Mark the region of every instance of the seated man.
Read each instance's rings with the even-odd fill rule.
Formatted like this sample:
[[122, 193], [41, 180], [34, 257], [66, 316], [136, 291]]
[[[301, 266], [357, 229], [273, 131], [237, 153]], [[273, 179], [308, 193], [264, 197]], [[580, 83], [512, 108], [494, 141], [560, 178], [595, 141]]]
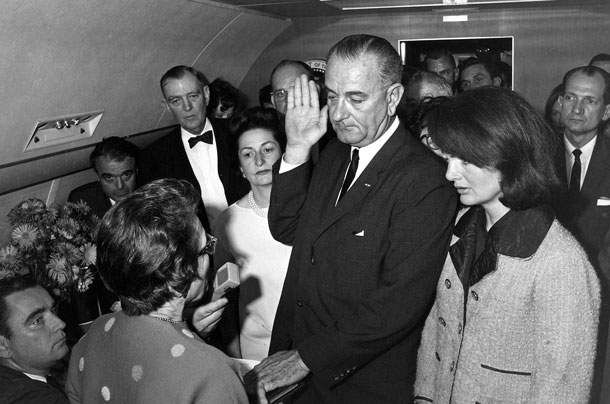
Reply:
[[[68, 197], [68, 202], [75, 202], [84, 201], [92, 209], [93, 213], [101, 219], [111, 206], [120, 201], [133, 192], [136, 187], [137, 164], [139, 148], [123, 138], [113, 136], [106, 138], [97, 144], [90, 156], [90, 163], [98, 178], [98, 181], [88, 183], [73, 190]], [[100, 280], [96, 278], [94, 287], [97, 293], [101, 314], [106, 314], [116, 310], [116, 297], [106, 289]], [[86, 330], [86, 325], [94, 318], [67, 318], [70, 338], [74, 335], [79, 336], [79, 331], [75, 331], [73, 320]]]
[[68, 201], [73, 202], [83, 201], [87, 203], [94, 213], [100, 218], [109, 210], [111, 206], [123, 199], [136, 189], [137, 162], [138, 148], [127, 140], [119, 137], [107, 137], [97, 144], [90, 156], [91, 167], [96, 173], [98, 180], [76, 188], [70, 193]]
[[50, 294], [29, 277], [4, 278], [0, 282], [0, 403], [21, 404], [33, 404], [68, 403], [67, 397], [57, 382], [49, 376], [51, 367], [69, 352], [64, 331], [65, 323], [54, 313], [54, 301]]

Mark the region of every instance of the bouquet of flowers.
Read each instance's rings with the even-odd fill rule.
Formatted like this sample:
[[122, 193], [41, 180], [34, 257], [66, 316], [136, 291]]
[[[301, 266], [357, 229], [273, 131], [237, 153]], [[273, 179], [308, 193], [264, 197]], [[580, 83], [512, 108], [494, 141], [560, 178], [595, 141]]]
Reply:
[[96, 255], [95, 236], [98, 220], [86, 203], [67, 203], [62, 206], [52, 205], [48, 207], [39, 199], [31, 198], [23, 201], [12, 209], [8, 215], [12, 229], [9, 242], [0, 248], [0, 279], [18, 274], [30, 274], [36, 278], [40, 284], [48, 288], [60, 299], [70, 299], [72, 292], [86, 292], [94, 281]]

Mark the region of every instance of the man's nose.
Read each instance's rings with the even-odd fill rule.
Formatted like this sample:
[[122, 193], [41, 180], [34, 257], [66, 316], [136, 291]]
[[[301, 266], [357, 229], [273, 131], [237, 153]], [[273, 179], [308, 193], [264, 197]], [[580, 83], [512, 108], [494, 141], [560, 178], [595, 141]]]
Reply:
[[116, 189], [121, 190], [125, 187], [125, 182], [122, 178], [118, 177], [115, 182], [116, 186], [115, 184]]
[[55, 331], [63, 330], [65, 328], [66, 324], [64, 321], [59, 318], [56, 314], [52, 313], [51, 312], [51, 317], [50, 322], [51, 320], [52, 329]]
[[333, 121], [337, 122], [342, 120], [346, 118], [348, 114], [346, 109], [345, 106], [345, 101], [343, 100], [338, 100], [336, 104], [332, 108], [331, 112]]
[[583, 111], [584, 110], [583, 105], [584, 100], [576, 100], [573, 104], [572, 108], [572, 112], [576, 114], [581, 114]]
[[183, 105], [183, 110], [186, 111], [190, 111], [193, 107], [192, 103], [188, 98], [182, 103]]

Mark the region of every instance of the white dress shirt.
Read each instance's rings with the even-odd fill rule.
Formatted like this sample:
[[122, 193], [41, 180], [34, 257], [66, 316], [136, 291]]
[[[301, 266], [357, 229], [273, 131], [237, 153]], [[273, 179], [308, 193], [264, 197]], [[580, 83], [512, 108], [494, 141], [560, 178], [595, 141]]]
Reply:
[[[363, 172], [375, 156], [396, 130], [399, 124], [399, 119], [395, 118], [389, 128], [376, 140], [372, 143], [366, 146], [360, 148], [352, 146], [350, 150], [350, 156], [354, 149], [359, 149], [359, 164], [354, 179], [350, 185], [351, 186]], [[279, 173], [283, 173], [291, 170], [301, 165], [288, 164], [282, 156]], [[337, 194], [337, 203], [340, 193], [340, 187]], [[344, 180], [347, 173], [347, 169], [344, 175]]]
[[[196, 136], [181, 128], [181, 132], [182, 142], [190, 164], [201, 189], [201, 194], [210, 226], [213, 230], [217, 218], [228, 206], [224, 188], [219, 176], [218, 169], [218, 160], [217, 141], [213, 132], [213, 144], [208, 144], [204, 142], [198, 142], [192, 149], [188, 143], [189, 138]], [[213, 129], [210, 122], [207, 118], [205, 126], [201, 134]]]

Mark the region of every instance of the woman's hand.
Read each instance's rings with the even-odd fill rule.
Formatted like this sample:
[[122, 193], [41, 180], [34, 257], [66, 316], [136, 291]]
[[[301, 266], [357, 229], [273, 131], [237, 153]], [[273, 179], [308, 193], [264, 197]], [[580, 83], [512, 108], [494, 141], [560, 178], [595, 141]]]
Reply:
[[223, 312], [228, 302], [227, 298], [224, 297], [217, 300], [201, 306], [194, 311], [192, 322], [193, 326], [201, 337], [204, 338], [208, 336], [215, 328], [222, 317]]

